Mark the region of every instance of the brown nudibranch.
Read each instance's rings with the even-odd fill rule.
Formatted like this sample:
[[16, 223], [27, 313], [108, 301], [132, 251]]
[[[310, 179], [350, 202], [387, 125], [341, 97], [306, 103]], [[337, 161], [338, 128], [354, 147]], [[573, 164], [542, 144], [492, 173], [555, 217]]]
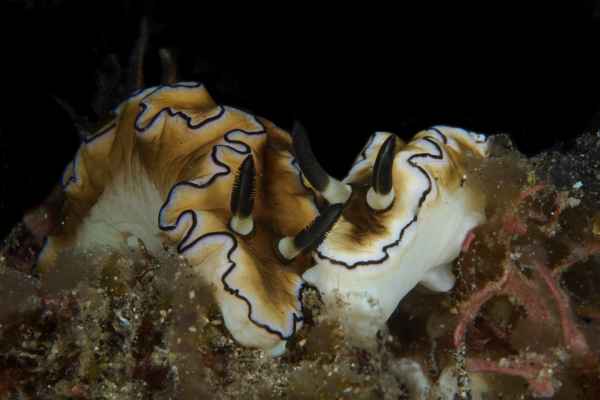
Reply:
[[375, 322], [384, 323], [403, 296], [419, 282], [436, 290], [450, 290], [454, 281], [448, 266], [458, 254], [464, 235], [484, 219], [483, 207], [476, 190], [464, 182], [463, 154], [486, 155], [485, 137], [454, 128], [440, 127], [421, 132], [408, 145], [389, 133], [375, 133], [356, 161], [347, 178], [341, 181], [327, 175], [315, 159], [302, 127], [297, 125], [291, 135], [266, 120], [231, 107], [216, 105], [202, 85], [184, 82], [150, 88], [138, 92], [118, 106], [112, 121], [82, 143], [72, 163], [66, 168], [62, 183], [66, 197], [63, 224], [49, 236], [36, 264], [40, 274], [50, 273], [64, 251], [107, 248], [114, 252], [127, 249], [127, 236], [140, 239], [150, 253], [159, 254], [169, 245], [187, 260], [194, 273], [214, 288], [214, 296], [230, 334], [243, 345], [261, 348], [273, 355], [283, 354], [286, 342], [303, 323], [302, 296], [307, 281], [318, 288], [331, 308], [337, 295], [349, 303], [346, 311], [359, 329], [372, 331], [373, 314], [366, 304], [366, 297], [374, 297], [382, 309]]
[[165, 245], [173, 246], [189, 263], [193, 271], [214, 287], [214, 294], [227, 327], [237, 341], [244, 345], [259, 347], [278, 355], [284, 350], [286, 341], [302, 326], [301, 297], [304, 285], [297, 269], [307, 262], [309, 255], [301, 255], [287, 265], [282, 264], [273, 250], [274, 244], [283, 237], [294, 236], [319, 215], [312, 193], [303, 185], [300, 172], [291, 153], [291, 136], [267, 121], [236, 109], [215, 104], [204, 87], [195, 83], [179, 83], [146, 89], [122, 103], [117, 109], [113, 121], [84, 142], [64, 174], [63, 185], [66, 196], [64, 223], [61, 229], [48, 238], [37, 265], [42, 274], [51, 270], [61, 252], [67, 249], [83, 250], [104, 247], [121, 250], [127, 245], [124, 237], [131, 235], [140, 239], [151, 253], [159, 254]]

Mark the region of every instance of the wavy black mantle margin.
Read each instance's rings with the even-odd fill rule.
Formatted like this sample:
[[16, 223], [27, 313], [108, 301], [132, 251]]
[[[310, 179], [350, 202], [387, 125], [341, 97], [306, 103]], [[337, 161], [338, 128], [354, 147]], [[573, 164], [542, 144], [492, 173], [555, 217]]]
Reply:
[[[182, 217], [189, 213], [192, 215], [192, 224], [177, 247], [177, 251], [181, 253], [207, 236], [220, 234], [229, 236], [234, 244], [227, 254], [227, 259], [231, 265], [221, 277], [221, 281], [225, 290], [246, 303], [248, 307], [248, 318], [253, 324], [269, 333], [277, 336], [283, 340], [289, 340], [296, 332], [298, 323], [303, 321], [304, 307], [302, 299], [308, 286], [304, 281], [300, 286], [296, 297], [300, 305], [300, 315], [292, 312], [292, 332], [286, 336], [281, 332], [257, 321], [252, 318], [253, 309], [249, 299], [227, 283], [226, 279], [233, 271], [237, 265], [230, 257], [238, 246], [236, 237], [227, 232], [219, 232], [207, 234], [195, 239], [191, 244], [182, 248], [183, 244], [188, 240], [197, 224], [197, 219], [193, 210], [184, 210], [178, 217], [174, 225], [162, 226], [161, 221], [162, 213], [167, 206], [175, 189], [181, 185], [185, 185], [200, 189], [206, 188], [214, 182], [218, 177], [229, 174], [231, 170], [228, 165], [220, 161], [216, 154], [218, 147], [224, 147], [237, 153], [244, 155], [251, 152], [251, 147], [241, 141], [229, 139], [228, 135], [235, 133], [242, 133], [248, 135], [266, 134], [266, 129], [259, 119], [247, 113], [262, 128], [254, 133], [239, 129], [233, 129], [224, 135], [226, 141], [232, 144], [239, 144], [245, 149], [241, 151], [234, 147], [225, 145], [214, 145], [211, 154], [211, 158], [215, 164], [226, 170], [215, 174], [206, 182], [200, 185], [185, 181], [176, 183], [170, 190], [166, 200], [161, 207], [158, 217], [158, 225], [160, 230], [167, 231], [174, 230]], [[190, 129], [196, 130], [209, 123], [221, 118], [225, 113], [225, 107], [219, 106], [220, 111], [218, 115], [210, 117], [195, 125], [191, 124], [191, 117], [180, 111], [175, 111], [170, 107], [166, 107], [160, 110], [140, 132], [144, 133], [152, 125], [161, 113], [166, 112], [169, 116], [182, 118]], [[149, 107], [143, 102], [156, 92], [166, 87], [175, 88], [180, 87], [191, 88], [202, 87], [201, 83], [181, 83], [170, 85], [160, 85], [155, 88], [141, 89], [134, 92], [116, 107], [115, 110], [125, 103], [149, 89], [149, 93], [140, 101], [140, 110], [134, 122], [134, 130], [139, 131], [137, 124], [141, 114]], [[99, 132], [83, 140], [84, 145], [90, 143], [116, 127], [117, 123], [113, 122]], [[72, 174], [65, 182], [62, 178], [60, 183], [64, 190], [68, 185], [77, 180], [76, 173], [77, 153], [75, 160], [66, 167], [72, 167]], [[39, 258], [48, 244], [48, 236], [46, 236], [37, 258], [32, 267], [32, 273], [35, 273]], [[302, 175], [299, 179], [302, 183]], [[296, 161], [292, 159], [292, 164]]]
[[[182, 254], [207, 237], [222, 236], [228, 237], [232, 242], [231, 248], [227, 252], [227, 260], [230, 265], [221, 277], [221, 281], [226, 292], [231, 294], [246, 303], [248, 310], [247, 316], [249, 321], [258, 327], [263, 329], [269, 333], [277, 336], [283, 340], [289, 340], [296, 332], [298, 328], [298, 323], [303, 321], [304, 307], [302, 300], [304, 292], [307, 288], [306, 283], [302, 282], [298, 290], [297, 299], [300, 305], [300, 316], [296, 312], [292, 312], [292, 329], [288, 336], [278, 330], [273, 328], [267, 324], [260, 323], [253, 318], [253, 309], [251, 301], [238, 289], [231, 286], [227, 283], [227, 277], [233, 272], [237, 265], [233, 260], [232, 256], [238, 246], [237, 238], [229, 232], [223, 231], [219, 232], [211, 232], [200, 236], [185, 245], [183, 241], [177, 246], [177, 251]], [[196, 213], [192, 210], [185, 210], [179, 216], [178, 221], [185, 214], [190, 214], [192, 217], [192, 225], [187, 232], [193, 232], [197, 224], [197, 220]]]
[[140, 111], [136, 117], [134, 123], [134, 129], [139, 133], [143, 134], [152, 127], [155, 122], [165, 113], [172, 117], [179, 117], [184, 120], [188, 128], [192, 130], [197, 130], [214, 121], [221, 119], [225, 112], [225, 106], [217, 105], [218, 112], [216, 114], [203, 119], [198, 123], [194, 125], [190, 116], [182, 111], [174, 110], [172, 107], [168, 106], [161, 109], [147, 122], [145, 126], [139, 126], [139, 121], [148, 108], [148, 105], [144, 102], [159, 91], [167, 87], [170, 88], [177, 88], [196, 89], [202, 87], [202, 84], [198, 83], [196, 86], [180, 85], [162, 85], [145, 96], [143, 98], [140, 102]]
[[[123, 105], [146, 91], [150, 92], [140, 100], [141, 111], [136, 117], [134, 124], [134, 129], [142, 134], [153, 125], [156, 120], [165, 112], [172, 117], [179, 116], [184, 120], [189, 128], [194, 130], [200, 128], [204, 125], [221, 118], [225, 111], [224, 107], [219, 106], [219, 112], [215, 115], [205, 119], [197, 125], [193, 125], [189, 116], [184, 113], [178, 111], [174, 111], [171, 107], [166, 107], [160, 110], [146, 125], [146, 127], [140, 128], [138, 124], [139, 119], [144, 113], [148, 107], [144, 101], [157, 92], [166, 88], [179, 88], [196, 89], [204, 86], [199, 82], [183, 82], [170, 85], [159, 85], [153, 88], [139, 89], [135, 91], [119, 104], [113, 111], [117, 110]], [[98, 132], [87, 137], [82, 140], [82, 145], [86, 145], [91, 143], [117, 126], [117, 122], [113, 121]], [[76, 173], [78, 152], [73, 162], [67, 165], [72, 167], [72, 172], [70, 177], [65, 181], [61, 179], [61, 185], [64, 189], [72, 183], [77, 181]]]
[[[319, 258], [325, 259], [333, 264], [342, 266], [347, 269], [352, 270], [360, 266], [377, 265], [384, 263], [389, 257], [389, 249], [398, 246], [402, 240], [407, 229], [417, 222], [419, 213], [422, 206], [432, 189], [432, 183], [428, 173], [423, 167], [415, 163], [414, 159], [421, 158], [428, 158], [438, 160], [443, 159], [443, 153], [440, 147], [431, 136], [426, 136], [421, 139], [433, 145], [436, 149], [438, 154], [424, 153], [420, 153], [414, 154], [407, 159], [408, 164], [424, 175], [427, 180], [428, 186], [421, 194], [416, 211], [412, 219], [405, 225], [401, 229], [397, 239], [381, 247], [384, 254], [381, 258], [374, 260], [361, 260], [351, 264], [326, 256], [317, 249], [315, 251]], [[447, 137], [436, 127], [432, 127], [426, 131], [433, 131], [441, 137], [444, 144], [447, 144]], [[475, 140], [476, 143], [483, 143], [487, 141], [487, 136], [485, 140]]]
[[[114, 121], [102, 128], [97, 132], [87, 137], [83, 138], [82, 142], [79, 149], [77, 150], [76, 155], [73, 161], [67, 165], [62, 175], [60, 183], [64, 191], [71, 183], [77, 182], [76, 170], [77, 166], [77, 157], [78, 159], [80, 149], [82, 145], [87, 145], [106, 134], [116, 127], [117, 123]], [[71, 175], [66, 181], [62, 179], [66, 173], [66, 169], [71, 167]]]
[[[253, 324], [269, 333], [277, 336], [283, 340], [288, 340], [296, 333], [298, 323], [303, 321], [304, 308], [302, 298], [307, 285], [303, 282], [298, 290], [297, 299], [300, 305], [300, 315], [292, 312], [292, 329], [290, 334], [286, 335], [278, 330], [257, 321], [252, 317], [253, 309], [250, 300], [237, 289], [227, 284], [227, 278], [233, 271], [237, 265], [230, 257], [238, 246], [236, 238], [228, 232], [216, 232], [205, 234], [187, 244], [197, 225], [196, 213], [190, 209], [181, 212], [174, 224], [162, 225], [163, 213], [168, 206], [175, 190], [183, 185], [202, 190], [206, 188], [216, 181], [219, 177], [227, 175], [231, 172], [231, 168], [217, 157], [217, 150], [221, 147], [231, 150], [241, 155], [248, 155], [252, 148], [242, 141], [230, 139], [229, 134], [240, 133], [248, 135], [254, 135], [267, 134], [264, 126], [256, 117], [251, 115], [255, 122], [262, 128], [258, 131], [251, 132], [240, 129], [234, 129], [228, 132], [224, 136], [226, 143], [241, 145], [245, 149], [241, 151], [234, 147], [224, 144], [216, 144], [211, 151], [211, 158], [214, 164], [224, 169], [214, 174], [204, 183], [198, 184], [188, 181], [182, 181], [175, 184], [170, 190], [165, 201], [160, 209], [158, 217], [158, 228], [164, 231], [171, 231], [177, 228], [181, 219], [186, 215], [191, 215], [192, 223], [177, 246], [178, 253], [182, 253], [206, 237], [218, 235], [225, 235], [232, 239], [234, 244], [227, 254], [228, 261], [231, 265], [221, 277], [224, 290], [246, 303], [248, 307], [248, 318]], [[180, 111], [174, 111], [168, 106], [159, 111], [156, 115], [166, 111], [170, 116], [183, 118], [190, 129], [198, 129], [205, 125], [205, 121], [195, 125], [190, 124], [191, 117]], [[219, 105], [222, 111], [217, 118], [211, 117], [209, 123], [223, 117], [225, 108]], [[136, 119], [136, 124], [140, 115], [148, 108], [144, 103], [140, 103], [141, 112]], [[146, 129], [158, 118], [154, 116]], [[146, 100], [153, 92], [143, 99]], [[134, 122], [134, 129], [138, 129]]]
[[[117, 121], [113, 121], [102, 128], [97, 132], [89, 136], [83, 138], [72, 162], [68, 163], [63, 172], [59, 181], [59, 185], [62, 187], [63, 191], [67, 189], [68, 186], [78, 180], [77, 173], [77, 160], [80, 154], [81, 146], [90, 144], [91, 143], [117, 127]], [[157, 91], [166, 87], [176, 88], [180, 87], [191, 88], [201, 87], [203, 85], [199, 82], [184, 82], [171, 85], [161, 85], [154, 87], [136, 90], [133, 92], [117, 105], [112, 111], [114, 114], [124, 104], [146, 91], [149, 91], [148, 95], [144, 96], [145, 99]], [[41, 249], [32, 267], [32, 271], [35, 271], [39, 258], [42, 254], [48, 243], [48, 236], [45, 236]], [[65, 181], [64, 177], [70, 167], [71, 169], [71, 174]]]

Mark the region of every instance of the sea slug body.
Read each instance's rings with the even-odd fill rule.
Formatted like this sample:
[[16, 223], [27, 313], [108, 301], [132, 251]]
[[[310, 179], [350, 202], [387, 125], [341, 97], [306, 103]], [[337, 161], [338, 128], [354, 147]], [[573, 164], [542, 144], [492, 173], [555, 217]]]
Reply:
[[226, 326], [239, 343], [264, 349], [276, 356], [285, 350], [285, 342], [301, 327], [303, 321], [301, 299], [304, 284], [296, 268], [307, 261], [306, 254], [288, 265], [281, 264], [273, 250], [273, 243], [280, 238], [298, 233], [319, 215], [312, 193], [302, 185], [302, 178], [291, 153], [291, 137], [271, 123], [233, 108], [216, 105], [203, 86], [195, 83], [180, 83], [145, 89], [126, 100], [116, 110], [114, 120], [83, 142], [73, 161], [66, 169], [62, 181], [66, 196], [64, 224], [49, 236], [37, 263], [39, 273], [50, 272], [63, 251], [105, 248], [120, 250], [127, 244], [124, 238], [132, 236], [140, 239], [152, 254], [163, 252], [163, 245], [171, 245], [186, 259], [195, 273], [213, 286], [215, 298], [221, 309]]
[[[303, 274], [304, 279], [319, 289], [329, 307], [337, 310], [354, 334], [371, 337], [382, 327], [405, 295], [419, 283], [434, 291], [449, 291], [456, 281], [451, 270], [453, 261], [459, 254], [463, 240], [471, 230], [485, 220], [483, 195], [470, 184], [465, 167], [465, 157], [486, 157], [488, 149], [486, 137], [457, 128], [438, 126], [418, 133], [407, 145], [390, 133], [380, 132], [373, 135], [343, 182], [353, 187], [353, 194], [339, 220], [315, 252], [315, 265]], [[387, 183], [381, 183], [382, 175]]]

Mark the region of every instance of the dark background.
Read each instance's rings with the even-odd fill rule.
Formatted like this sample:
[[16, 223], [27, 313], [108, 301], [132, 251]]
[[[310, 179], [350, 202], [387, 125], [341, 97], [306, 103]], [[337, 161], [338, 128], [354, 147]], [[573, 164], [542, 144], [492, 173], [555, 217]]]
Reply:
[[596, 113], [600, 109], [599, 10], [595, 1], [571, 2], [556, 5], [528, 3], [511, 6], [504, 2], [487, 2], [475, 10], [472, 5], [439, 7], [424, 1], [417, 11], [364, 3], [354, 6], [341, 3], [327, 10], [322, 7], [309, 9], [297, 2], [257, 9], [254, 4], [243, 8], [233, 3], [133, 1], [12, 1], [5, 2], [1, 11], [2, 29], [3, 108], [0, 129], [0, 238], [20, 219], [23, 211], [40, 203], [58, 181], [63, 169], [75, 153], [79, 138], [68, 113], [55, 99], [68, 103], [76, 113], [96, 121], [92, 104], [97, 88], [97, 72], [110, 53], [125, 63], [137, 37], [141, 15], [151, 15], [152, 33], [146, 59], [148, 85], [159, 83], [158, 48], [167, 46], [176, 53], [182, 79], [203, 81], [217, 102], [247, 108], [287, 129], [295, 118], [303, 122], [309, 131], [315, 153], [332, 175], [342, 177], [370, 134], [377, 130], [390, 130], [407, 139], [419, 130], [434, 124], [456, 125], [487, 133], [508, 132], [522, 151], [530, 155], [574, 138], [588, 128], [600, 126]]

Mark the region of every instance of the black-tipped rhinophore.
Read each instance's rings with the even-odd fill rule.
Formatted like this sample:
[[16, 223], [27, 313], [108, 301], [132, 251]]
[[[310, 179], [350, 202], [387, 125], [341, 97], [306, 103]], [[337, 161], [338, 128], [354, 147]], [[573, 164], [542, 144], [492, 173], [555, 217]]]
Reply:
[[250, 153], [244, 160], [238, 169], [231, 194], [231, 201], [230, 206], [232, 215], [244, 218], [250, 216], [252, 211], [254, 201], [255, 189], [255, 179], [256, 175], [253, 157]]
[[144, 86], [144, 59], [149, 36], [149, 24], [148, 17], [143, 16], [140, 22], [140, 30], [138, 39], [137, 39], [129, 60], [128, 86], [129, 92], [140, 89]]
[[171, 51], [162, 47], [159, 51], [159, 55], [161, 62], [162, 73], [161, 84], [173, 84], [177, 82], [177, 65], [174, 57]]
[[373, 190], [377, 193], [383, 195], [388, 194], [392, 188], [392, 169], [395, 153], [396, 135], [390, 135], [381, 146], [378, 153], [373, 169], [372, 182]]
[[339, 218], [343, 210], [343, 204], [333, 204], [324, 209], [319, 216], [317, 216], [313, 222], [294, 237], [293, 241], [296, 248], [302, 251], [306, 251], [316, 248], [325, 238], [327, 234]]
[[315, 189], [321, 192], [325, 190], [329, 183], [330, 179], [329, 175], [328, 175], [318, 162], [312, 151], [305, 128], [300, 123], [295, 121], [292, 129], [293, 149], [300, 168], [306, 178]]

